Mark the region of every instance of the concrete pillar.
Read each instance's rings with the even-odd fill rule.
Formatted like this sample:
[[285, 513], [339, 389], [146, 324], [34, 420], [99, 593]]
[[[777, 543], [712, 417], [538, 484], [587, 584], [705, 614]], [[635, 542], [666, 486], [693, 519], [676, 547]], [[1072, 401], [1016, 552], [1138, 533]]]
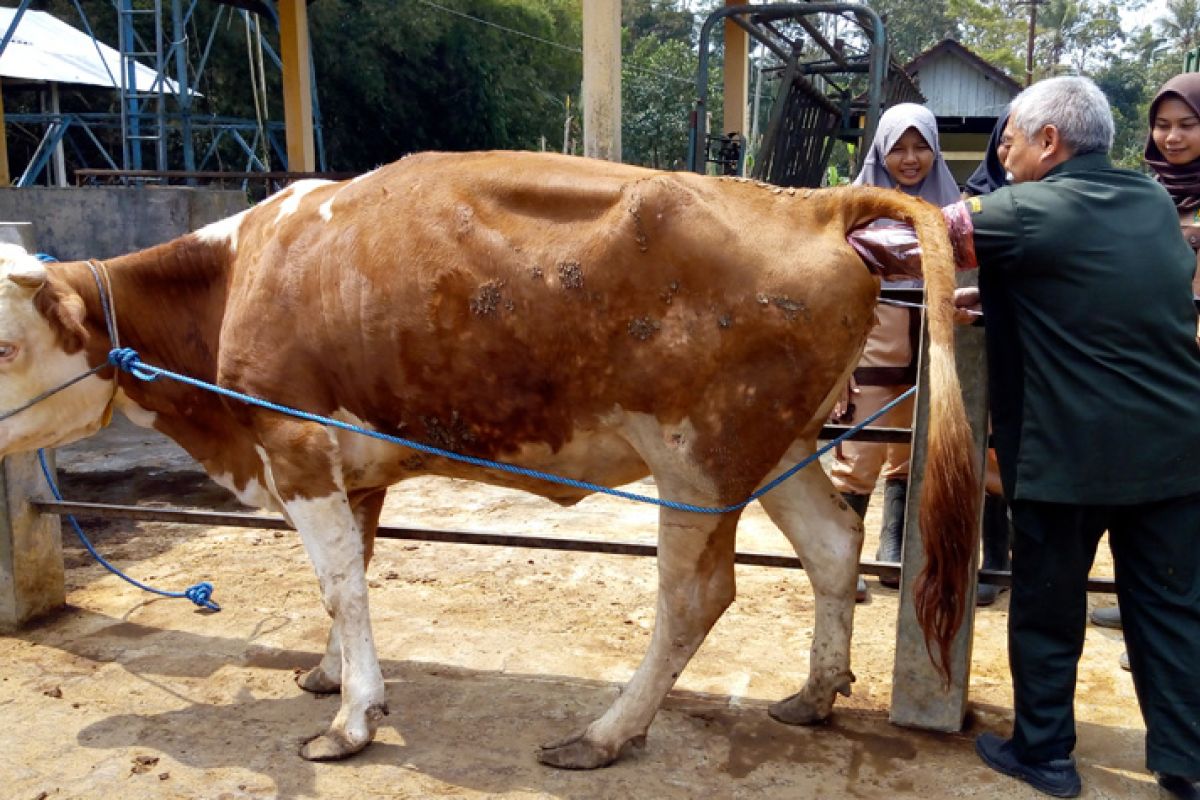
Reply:
[[304, 0], [280, 0], [278, 5], [287, 149], [289, 171], [311, 172], [316, 170], [312, 105], [311, 63], [306, 4]]
[[[727, 18], [724, 22], [724, 49], [725, 53], [724, 76], [724, 112], [722, 133], [738, 132], [745, 138], [749, 130], [748, 107], [749, 65], [749, 37], [746, 31]], [[745, 0], [725, 0], [725, 7], [742, 5]]]
[[[978, 544], [978, 526], [965, 599], [967, 606], [964, 621], [951, 646], [950, 684], [946, 685], [928, 655], [923, 634], [917, 624], [913, 599], [913, 584], [924, 564], [922, 540], [918, 516], [927, 446], [928, 404], [928, 369], [926, 344], [923, 337], [913, 442], [910, 480], [906, 507], [900, 606], [895, 653], [890, 721], [898, 725], [949, 732], [961, 730], [967, 709], [977, 576]], [[979, 479], [978, 493], [982, 498], [987, 427], [986, 361], [983, 329], [959, 325], [956, 332], [956, 358], [969, 421], [973, 430], [977, 472]], [[976, 273], [959, 273], [960, 285], [973, 285]]]
[[621, 0], [587, 0], [583, 4], [583, 124], [584, 156], [620, 162], [621, 156]]
[[[65, 602], [65, 583], [59, 519], [56, 515], [40, 515], [29, 505], [32, 499], [47, 500], [51, 498], [35, 454], [19, 454], [0, 459], [0, 630], [11, 631], [32, 619], [61, 607]], [[32, 224], [0, 222], [0, 242], [21, 244], [30, 252], [35, 251]], [[53, 453], [47, 459], [53, 469]]]

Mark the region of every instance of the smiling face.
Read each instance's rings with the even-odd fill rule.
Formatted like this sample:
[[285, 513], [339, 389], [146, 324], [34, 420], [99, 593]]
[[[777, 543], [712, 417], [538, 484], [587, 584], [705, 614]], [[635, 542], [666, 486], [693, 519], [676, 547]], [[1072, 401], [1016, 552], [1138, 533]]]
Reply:
[[884, 163], [888, 172], [898, 185], [909, 188], [918, 186], [928, 175], [933, 165], [935, 156], [932, 148], [915, 128], [910, 127], [900, 137], [885, 156]]
[[1169, 164], [1179, 166], [1188, 164], [1200, 157], [1200, 117], [1188, 104], [1176, 97], [1166, 97], [1157, 105], [1152, 122], [1151, 138]]
[[[63, 285], [52, 283], [44, 267], [19, 247], [0, 244], [0, 414], [15, 408], [90, 369], [82, 343], [83, 301]], [[62, 445], [90, 434], [100, 426], [113, 392], [112, 383], [93, 375], [0, 422], [0, 455]]]

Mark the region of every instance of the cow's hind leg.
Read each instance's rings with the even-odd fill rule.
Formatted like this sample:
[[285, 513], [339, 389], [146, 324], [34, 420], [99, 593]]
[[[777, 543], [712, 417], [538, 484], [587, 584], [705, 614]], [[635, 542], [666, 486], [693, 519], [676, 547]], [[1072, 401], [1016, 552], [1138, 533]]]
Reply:
[[[761, 505], [789, 540], [803, 563], [815, 597], [815, 622], [808, 679], [801, 691], [772, 705], [768, 711], [775, 719], [790, 724], [812, 724], [821, 722], [830, 715], [836, 693], [848, 696], [854, 677], [850, 670], [850, 648], [856, 577], [863, 536], [863, 523], [842, 500], [819, 465], [813, 463], [760, 499]], [[771, 478], [811, 454], [814, 449], [814, 442], [797, 442], [785, 456]]]
[[[341, 683], [342, 654], [339, 626], [335, 619], [331, 624], [325, 653], [318, 666], [297, 676], [297, 683], [302, 689], [318, 694], [328, 694], [340, 691]], [[362, 537], [364, 570], [368, 567], [372, 556], [375, 536], [387, 488], [350, 493], [349, 501]]]
[[738, 514], [706, 515], [664, 509], [660, 514], [658, 549], [659, 587], [655, 625], [649, 648], [637, 671], [611, 707], [581, 733], [540, 749], [539, 760], [552, 766], [577, 769], [599, 768], [615, 761], [627, 744], [640, 745], [660, 704], [708, 632], [734, 598], [734, 538]]

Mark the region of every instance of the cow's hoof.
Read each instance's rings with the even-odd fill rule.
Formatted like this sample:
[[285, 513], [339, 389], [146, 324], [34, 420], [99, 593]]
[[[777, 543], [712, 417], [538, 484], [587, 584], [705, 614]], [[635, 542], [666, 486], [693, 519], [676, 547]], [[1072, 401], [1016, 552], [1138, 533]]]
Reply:
[[[614, 762], [620, 754], [620, 748], [604, 748], [586, 738], [586, 730], [559, 741], [541, 746], [537, 756], [541, 763], [562, 769], [593, 769], [606, 766]], [[644, 742], [644, 736], [638, 738]]]
[[828, 712], [823, 713], [808, 699], [798, 693], [773, 704], [768, 709], [769, 715], [776, 720], [788, 725], [814, 725], [824, 723], [828, 716]]
[[330, 761], [344, 759], [362, 750], [370, 743], [370, 738], [360, 743], [355, 743], [343, 734], [331, 731], [317, 736], [309, 740], [301, 747], [300, 754], [302, 758], [311, 761]]
[[340, 692], [341, 687], [340, 683], [328, 677], [321, 667], [317, 666], [307, 672], [296, 674], [296, 682], [299, 687], [306, 691], [316, 694], [326, 695]]

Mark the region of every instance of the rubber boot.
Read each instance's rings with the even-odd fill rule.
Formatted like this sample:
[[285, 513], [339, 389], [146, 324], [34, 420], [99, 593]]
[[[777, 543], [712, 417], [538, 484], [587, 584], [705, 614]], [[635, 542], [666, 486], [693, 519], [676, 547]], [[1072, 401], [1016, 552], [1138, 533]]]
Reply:
[[[860, 518], [864, 519], [870, 499], [870, 495], [844, 492], [840, 496]], [[868, 588], [863, 577], [860, 574], [857, 578], [855, 597], [856, 604], [864, 602], [869, 598]]]
[[[879, 545], [876, 556], [877, 561], [896, 563], [901, 563], [903, 540], [904, 520], [908, 483], [907, 479], [890, 479], [885, 482], [883, 517], [881, 528]], [[881, 585], [895, 589], [899, 587], [900, 578], [880, 577]]]
[[[999, 571], [1008, 570], [1011, 564], [1010, 553], [1011, 531], [1006, 500], [1001, 496], [988, 494], [984, 499], [982, 530], [982, 567], [988, 570]], [[976, 606], [991, 606], [1005, 588], [992, 584], [978, 583]]]

